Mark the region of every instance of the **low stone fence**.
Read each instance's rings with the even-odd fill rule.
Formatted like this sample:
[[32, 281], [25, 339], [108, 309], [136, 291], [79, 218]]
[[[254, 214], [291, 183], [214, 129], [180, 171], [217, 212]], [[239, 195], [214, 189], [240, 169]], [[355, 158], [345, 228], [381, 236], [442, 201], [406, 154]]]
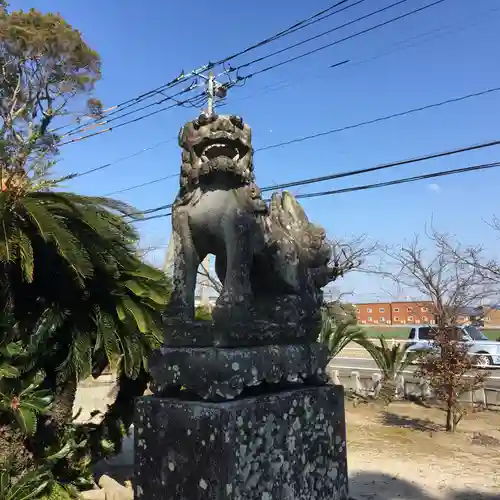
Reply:
[[[78, 386], [73, 409], [73, 414], [78, 414], [77, 423], [85, 422], [92, 420], [91, 413], [96, 410], [103, 413], [107, 410], [107, 405], [112, 404], [116, 396], [117, 388], [116, 379], [116, 375], [110, 373], [102, 375], [95, 380], [91, 377], [80, 382]], [[98, 415], [95, 420], [101, 420]]]
[[[371, 373], [362, 373], [359, 371], [352, 371], [349, 373], [343, 373], [339, 370], [335, 369], [331, 369], [328, 373], [333, 384], [344, 386], [346, 392], [349, 392], [363, 396], [369, 396], [376, 397], [381, 389], [381, 381], [382, 377], [379, 372]], [[419, 398], [428, 399], [432, 397], [432, 392], [425, 380], [419, 379], [407, 373], [397, 377], [396, 382], [396, 397], [402, 399], [414, 399]], [[487, 409], [500, 411], [500, 388], [489, 387], [486, 385], [485, 387], [475, 391], [464, 393], [460, 399], [465, 403], [482, 406]]]

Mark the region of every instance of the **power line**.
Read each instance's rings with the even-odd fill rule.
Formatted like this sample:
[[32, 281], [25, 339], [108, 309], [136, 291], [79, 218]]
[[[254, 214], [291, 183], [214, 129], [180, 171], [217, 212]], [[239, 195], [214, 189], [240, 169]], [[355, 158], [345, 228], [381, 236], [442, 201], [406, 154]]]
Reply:
[[263, 192], [275, 189], [283, 189], [331, 180], [383, 170], [428, 160], [450, 156], [457, 154], [478, 150], [500, 145], [500, 139], [464, 147], [439, 152], [383, 164], [371, 167], [332, 174], [308, 179], [269, 186], [262, 189]]
[[[387, 163], [380, 164], [375, 166], [332, 174], [279, 184], [275, 184], [262, 188], [261, 191], [264, 192], [300, 186], [342, 178], [378, 171], [433, 159], [445, 157], [466, 152], [474, 151], [500, 145], [500, 139], [443, 151], [428, 154]], [[173, 204], [168, 204], [129, 214], [133, 216], [144, 214], [149, 214], [172, 208]]]
[[143, 153], [151, 150], [165, 144], [172, 142], [176, 138], [171, 138], [166, 140], [145, 148], [144, 148], [129, 155], [105, 164], [98, 167], [92, 168], [88, 170], [77, 173], [72, 178], [80, 177], [108, 168], [120, 162], [130, 159]]
[[[207, 64], [186, 74], [182, 70], [180, 75], [172, 80], [164, 84], [138, 96], [119, 103], [107, 109], [112, 110], [107, 116], [109, 116], [117, 113], [124, 109], [127, 109], [141, 102], [146, 99], [155, 95], [163, 91], [176, 86], [182, 82], [188, 80], [195, 78], [199, 73], [206, 70]], [[78, 126], [77, 128], [86, 127], [98, 122], [101, 118], [95, 118], [92, 122]], [[70, 126], [69, 123], [52, 130], [52, 132], [55, 132]]]
[[[363, 30], [310, 51], [288, 59], [254, 72], [243, 77], [238, 77], [237, 81], [244, 81], [252, 77], [279, 67], [283, 65], [313, 54], [342, 42], [372, 31], [417, 13], [441, 3], [446, 0], [437, 0], [432, 3], [426, 5]], [[189, 103], [190, 99], [185, 101], [179, 102], [174, 105], [165, 107], [134, 119], [124, 122], [112, 127], [68, 141], [63, 142], [59, 145], [61, 146], [87, 139], [103, 133], [110, 132], [116, 129], [142, 120], [177, 106]], [[240, 67], [228, 69], [226, 73], [238, 71]], [[349, 62], [347, 59], [336, 64], [335, 66], [340, 66]], [[258, 61], [258, 59], [244, 65], [245, 67]], [[401, 0], [397, 3], [400, 3], [408, 0]], [[198, 97], [205, 96], [204, 92]]]
[[[349, 68], [361, 65], [393, 54], [401, 50], [409, 49], [433, 40], [437, 38], [441, 38], [476, 26], [481, 23], [492, 19], [491, 14], [500, 10], [500, 7], [497, 6], [480, 13], [475, 23], [471, 23], [469, 18], [467, 18], [465, 25], [461, 24], [457, 26], [454, 23], [439, 27], [399, 41], [389, 45], [393, 49], [357, 60], [349, 61], [348, 66]], [[245, 95], [238, 99], [241, 101], [252, 99], [258, 96], [273, 92], [279, 91], [305, 81], [325, 78], [330, 76], [325, 70], [338, 66], [335, 64], [328, 67], [314, 75], [303, 78], [286, 79], [275, 82], [258, 89], [253, 93]], [[414, 43], [406, 43], [416, 40]]]
[[[243, 50], [222, 59], [214, 63], [212, 67], [226, 63], [257, 48], [277, 40], [283, 37], [293, 33], [299, 30], [307, 27], [314, 23], [310, 21], [319, 17], [339, 6], [347, 2], [347, 0], [341, 0], [327, 8], [302, 21], [298, 22], [275, 35], [253, 45]], [[332, 15], [344, 11], [345, 7], [331, 14]], [[331, 16], [326, 16], [323, 18], [317, 20], [323, 20]]]
[[[168, 106], [159, 109], [138, 117], [108, 128], [100, 131], [89, 134], [66, 141], [59, 144], [59, 146], [63, 146], [69, 144], [77, 142], [99, 135], [103, 133], [110, 132], [114, 130], [122, 127], [126, 125], [140, 121], [146, 118], [150, 117], [167, 110], [181, 105], [189, 102], [191, 99], [186, 99], [188, 100], [178, 102], [178, 103]], [[205, 95], [203, 93], [199, 95]]]
[[139, 219], [136, 219], [132, 221], [130, 221], [130, 223], [147, 221], [150, 220], [168, 217], [171, 216], [171, 212], [168, 212], [170, 213], [155, 215]]
[[[310, 21], [302, 25], [301, 27], [286, 31], [288, 35], [317, 23], [326, 19], [341, 12], [345, 11], [362, 3], [367, 0], [358, 0], [346, 6], [333, 12], [330, 12], [323, 16]], [[339, 2], [335, 7], [341, 4], [346, 2]], [[329, 9], [326, 10], [331, 10], [333, 7]]]
[[255, 152], [268, 150], [321, 137], [332, 134], [372, 124], [426, 110], [440, 107], [445, 105], [462, 101], [472, 98], [494, 93], [499, 91], [500, 87], [494, 87], [478, 92], [469, 94], [455, 98], [450, 99], [403, 111], [350, 125], [306, 136], [301, 137], [287, 141], [285, 141], [260, 148], [255, 149]]
[[[413, 47], [419, 43], [400, 46], [407, 42], [457, 27], [449, 24], [400, 41], [392, 45], [396, 45], [395, 49], [363, 59], [359, 61], [349, 61], [349, 67], [365, 63], [391, 54], [399, 50]], [[178, 138], [173, 136], [172, 138], [142, 149], [131, 155], [117, 160], [99, 167], [74, 175], [76, 177], [112, 166], [117, 163], [170, 142]], [[239, 100], [246, 100], [265, 93], [277, 91], [295, 84], [298, 80], [289, 81], [283, 80], [267, 86], [252, 94], [244, 96]], [[459, 30], [467, 29], [472, 26], [476, 26], [485, 19], [483, 17], [488, 14], [487, 20], [491, 19], [490, 14], [499, 10], [499, 6], [485, 11], [481, 12], [477, 22], [471, 24], [469, 21], [464, 25], [457, 26]], [[152, 184], [166, 180], [171, 176], [165, 176], [149, 182]], [[128, 191], [142, 187], [142, 185], [136, 185], [125, 189]], [[322, 72], [312, 78], [322, 78], [326, 75]], [[456, 33], [456, 29], [443, 34], [443, 36]], [[425, 43], [435, 38], [433, 37], [422, 41], [421, 43]], [[111, 194], [115, 194], [126, 191], [122, 190]], [[300, 79], [300, 81], [305, 80], [310, 78]], [[282, 85], [277, 87], [275, 85]]]
[[133, 190], [139, 188], [140, 188], [157, 183], [161, 181], [167, 180], [172, 178], [176, 178], [180, 175], [177, 173], [175, 174], [169, 175], [140, 184], [136, 185], [126, 188], [122, 189], [103, 195], [104, 197], [108, 197], [112, 196]]
[[[242, 77], [238, 77], [238, 80], [246, 80], [252, 77], [282, 66], [313, 54], [343, 42], [372, 31], [422, 11], [432, 7], [445, 1], [446, 0], [436, 0], [434, 2], [383, 22], [352, 34], [343, 38], [309, 51], [290, 58], [275, 64], [249, 74]], [[237, 67], [238, 68], [233, 68], [228, 72], [237, 71], [241, 68]], [[252, 61], [251, 64], [255, 62], [256, 61]]]
[[[341, 0], [305, 19], [294, 24], [270, 37], [248, 47], [242, 50], [220, 59], [215, 62], [211, 62], [187, 73], [181, 70], [181, 74], [168, 82], [150, 90], [138, 96], [119, 103], [109, 108], [114, 110], [107, 116], [110, 116], [120, 111], [131, 107], [147, 99], [168, 89], [176, 86], [183, 82], [194, 79], [203, 72], [226, 63], [240, 56], [249, 52], [309, 26], [325, 19], [333, 15], [346, 9], [344, 8], [334, 12], [329, 12], [337, 7], [347, 2], [349, 0]], [[76, 127], [73, 131], [88, 127], [99, 122], [99, 119], [95, 119], [90, 123]], [[64, 125], [51, 131], [54, 132], [70, 126]], [[361, 3], [359, 0], [356, 4]], [[171, 98], [174, 96], [167, 96]]]
[[[173, 107], [184, 104], [175, 99], [175, 98], [191, 91], [196, 87], [191, 85], [170, 96], [165, 96], [163, 99], [150, 103], [139, 108], [113, 117], [109, 119], [101, 119], [98, 123], [94, 123], [94, 126], [100, 126], [105, 125], [120, 119], [131, 115], [148, 108], [162, 104], [167, 101], [171, 100], [176, 101], [176, 105], [171, 106]], [[70, 131], [62, 136], [62, 138], [68, 137], [83, 132], [87, 129], [91, 129], [92, 125], [86, 125], [84, 128], [78, 127]], [[201, 96], [197, 95], [191, 99], [197, 99]], [[109, 117], [115, 113], [110, 113]]]
[[[428, 174], [423, 174], [418, 176], [410, 177], [383, 182], [363, 185], [340, 189], [335, 190], [300, 194], [295, 196], [295, 198], [300, 199], [326, 196], [366, 190], [384, 187], [434, 178], [489, 169], [500, 167], [500, 162], [481, 164], [450, 170], [436, 172]], [[171, 212], [165, 214], [161, 214], [131, 221], [131, 223], [140, 222], [158, 218], [162, 218], [171, 216]]]
[[[328, 34], [330, 34], [338, 30], [351, 25], [402, 4], [407, 2], [410, 0], [398, 0], [397, 2], [376, 10], [330, 29], [283, 48], [260, 57], [249, 62], [238, 66], [237, 68], [231, 69], [231, 71], [237, 71], [256, 63], [261, 62], [269, 58], [300, 46], [311, 41], [318, 39]], [[350, 6], [356, 5], [354, 4]]]
[[451, 175], [500, 167], [500, 162], [481, 164], [450, 170], [442, 171], [426, 174], [383, 182], [352, 187], [328, 191], [300, 194], [295, 197], [297, 198], [309, 198], [325, 196], [345, 193], [384, 187], [405, 183]]
[[[364, 121], [311, 135], [305, 136], [255, 149], [254, 152], [263, 151], [296, 143], [357, 128], [388, 120], [394, 118], [408, 115], [429, 109], [438, 108], [442, 106], [489, 94], [500, 91], [500, 87], [494, 87], [485, 90], [457, 97], [415, 108], [399, 112], [369, 120]], [[163, 177], [152, 180], [144, 184], [148, 186], [175, 176], [171, 176]], [[137, 185], [133, 185], [125, 189], [127, 191], [143, 187], [143, 183]], [[97, 170], [111, 166], [113, 163], [98, 168]], [[77, 176], [89, 173], [97, 169], [93, 169], [82, 174], [77, 174]], [[116, 192], [112, 194], [118, 194]], [[175, 138], [169, 139], [174, 140]]]

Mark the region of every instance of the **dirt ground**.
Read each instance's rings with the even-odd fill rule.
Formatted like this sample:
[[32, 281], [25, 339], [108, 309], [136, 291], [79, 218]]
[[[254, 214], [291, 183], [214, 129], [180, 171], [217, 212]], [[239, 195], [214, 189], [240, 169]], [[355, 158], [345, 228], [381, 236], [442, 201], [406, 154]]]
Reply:
[[394, 499], [417, 500], [500, 500], [500, 412], [484, 412], [469, 414], [460, 424], [456, 433], [452, 435], [443, 431], [444, 413], [437, 409], [426, 408], [410, 403], [393, 403], [387, 408], [363, 405], [355, 408], [347, 404], [346, 416], [348, 429], [348, 451], [350, 494], [355, 500], [390, 500]]

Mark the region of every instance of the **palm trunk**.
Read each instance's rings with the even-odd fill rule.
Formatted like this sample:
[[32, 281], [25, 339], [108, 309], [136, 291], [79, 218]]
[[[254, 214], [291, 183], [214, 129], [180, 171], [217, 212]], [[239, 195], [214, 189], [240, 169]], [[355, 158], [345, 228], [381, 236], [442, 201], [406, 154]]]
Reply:
[[62, 429], [67, 424], [72, 423], [73, 409], [77, 388], [77, 382], [75, 374], [68, 379], [59, 372], [57, 372], [50, 377], [53, 381], [51, 389], [53, 391], [54, 397], [51, 411], [49, 413], [49, 418], [58, 429]]
[[62, 447], [64, 444], [63, 434], [68, 424], [72, 423], [73, 408], [77, 387], [76, 375], [71, 375], [69, 379], [59, 371], [46, 369], [46, 377], [44, 381], [44, 388], [50, 390], [53, 395], [53, 403], [50, 411], [45, 415], [39, 419], [39, 424], [33, 442], [33, 450], [36, 457], [41, 457], [45, 456], [47, 447]]

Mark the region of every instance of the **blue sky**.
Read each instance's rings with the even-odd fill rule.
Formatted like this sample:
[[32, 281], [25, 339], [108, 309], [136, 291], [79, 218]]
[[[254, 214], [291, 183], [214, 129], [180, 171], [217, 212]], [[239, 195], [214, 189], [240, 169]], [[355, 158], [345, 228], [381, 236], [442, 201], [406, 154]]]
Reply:
[[[499, 43], [500, 7], [497, 0], [447, 0], [432, 8], [249, 80], [244, 87], [231, 89], [225, 112], [242, 115], [254, 130], [254, 147], [257, 148], [498, 86], [500, 71], [495, 53]], [[156, 0], [134, 2], [127, 0], [72, 2], [65, 0], [11, 1], [12, 8], [34, 8], [59, 12], [84, 34], [86, 41], [103, 56], [103, 76], [94, 93], [109, 107], [162, 84], [181, 73], [230, 54], [271, 35], [333, 3], [326, 0], [286, 0], [218, 3], [194, 0], [188, 3]], [[497, 122], [500, 111], [500, 95], [496, 93], [467, 101], [255, 154], [257, 181], [262, 186], [358, 168], [498, 138]], [[432, 220], [436, 228], [456, 234], [463, 243], [482, 243], [493, 250], [498, 248], [497, 236], [482, 222], [500, 213], [497, 201], [500, 183], [499, 169], [361, 192], [304, 200], [304, 205], [311, 219], [324, 225], [332, 239], [362, 234], [386, 244], [398, 244], [418, 233]], [[63, 147], [58, 172], [67, 173], [94, 168], [176, 136], [182, 123], [197, 116], [195, 110], [177, 108], [92, 139]], [[97, 173], [69, 182], [68, 187], [82, 193], [100, 195], [178, 172], [181, 154], [175, 140]], [[357, 185], [499, 160], [499, 147], [370, 174], [303, 187], [297, 191], [303, 193]], [[234, 61], [240, 64], [390, 4], [396, 0], [381, 0], [362, 4]], [[431, 2], [427, 0], [410, 0], [395, 8], [252, 67], [252, 71], [335, 40]], [[176, 178], [118, 196], [142, 209], [172, 202], [177, 192]], [[369, 300], [383, 295], [378, 278], [354, 273], [337, 286], [341, 290], [355, 292], [355, 300]], [[139, 223], [144, 246], [167, 244], [170, 232], [170, 218]], [[352, 62], [332, 70], [327, 66], [347, 58]], [[152, 257], [160, 265], [165, 250], [160, 248]], [[285, 81], [288, 85], [272, 92], [268, 86]], [[414, 37], [439, 28], [447, 29], [418, 38]]]

